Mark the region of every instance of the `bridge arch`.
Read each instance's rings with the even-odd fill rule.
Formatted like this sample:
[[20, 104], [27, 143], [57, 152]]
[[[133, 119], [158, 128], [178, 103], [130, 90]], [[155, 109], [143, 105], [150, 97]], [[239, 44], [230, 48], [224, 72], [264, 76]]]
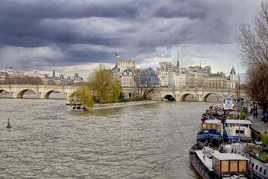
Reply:
[[11, 93], [7, 90], [3, 89], [0, 89], [0, 97], [5, 97], [3, 98], [10, 97], [11, 97]]
[[5, 93], [9, 93], [9, 91], [4, 89], [0, 89], [0, 94]]
[[65, 98], [66, 96], [65, 95], [64, 92], [63, 92], [59, 90], [56, 90], [52, 89], [47, 91], [46, 91], [42, 97], [44, 99], [49, 99], [51, 95], [52, 94], [54, 93], [63, 94]]
[[168, 94], [164, 95], [162, 99], [165, 100], [172, 101], [176, 101], [176, 98], [171, 94]]
[[180, 96], [180, 101], [185, 102], [185, 101], [189, 101], [194, 102], [192, 101], [197, 101], [196, 95], [192, 93], [185, 93]]
[[[223, 95], [217, 93], [209, 92], [210, 93], [206, 93], [203, 97], [203, 101], [202, 99], [203, 102], [208, 102], [208, 98], [214, 96], [216, 98], [216, 102], [222, 101], [223, 99]], [[214, 100], [213, 102], [215, 102]]]
[[23, 98], [26, 92], [31, 92], [36, 95], [40, 95], [39, 94], [36, 90], [32, 89], [31, 89], [25, 88], [27, 89], [23, 89], [19, 91], [16, 95], [16, 98]]

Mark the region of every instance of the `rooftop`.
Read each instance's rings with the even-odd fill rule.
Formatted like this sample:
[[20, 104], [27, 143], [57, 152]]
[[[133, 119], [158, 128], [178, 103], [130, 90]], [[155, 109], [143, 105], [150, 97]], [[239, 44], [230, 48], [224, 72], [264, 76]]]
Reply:
[[232, 119], [228, 119], [224, 122], [230, 124], [247, 124], [251, 125], [253, 123], [249, 120], [244, 120]]
[[195, 151], [198, 157], [203, 163], [210, 171], [213, 171], [212, 166], [212, 159], [211, 159], [206, 156], [205, 155], [203, 151], [204, 150], [197, 150]]
[[233, 153], [221, 153], [217, 151], [214, 151], [212, 154], [213, 157], [219, 160], [248, 160], [247, 158], [239, 154]]
[[211, 119], [213, 120], [205, 120], [204, 124], [205, 123], [210, 124], [217, 124], [221, 123], [221, 120], [215, 119]]

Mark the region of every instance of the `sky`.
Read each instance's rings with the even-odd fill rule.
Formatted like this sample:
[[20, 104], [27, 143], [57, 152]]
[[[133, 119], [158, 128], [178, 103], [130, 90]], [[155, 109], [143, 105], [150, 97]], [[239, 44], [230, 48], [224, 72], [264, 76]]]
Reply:
[[182, 66], [193, 65], [211, 65], [214, 71], [228, 72], [233, 65], [240, 72], [245, 72], [246, 68], [243, 64], [243, 57], [241, 57], [238, 39], [239, 35], [239, 26], [245, 23], [252, 24], [260, 5], [260, 0], [226, 0], [222, 1], [216, 0], [45, 0], [1, 0], [0, 11], [0, 68], [11, 67], [22, 70], [51, 70], [55, 69], [64, 72], [72, 73], [77, 71], [81, 73], [86, 73], [97, 67], [100, 62], [110, 67], [115, 63], [115, 53], [119, 53], [122, 58], [136, 60], [140, 67], [154, 66], [170, 53], [171, 48], [177, 49]]

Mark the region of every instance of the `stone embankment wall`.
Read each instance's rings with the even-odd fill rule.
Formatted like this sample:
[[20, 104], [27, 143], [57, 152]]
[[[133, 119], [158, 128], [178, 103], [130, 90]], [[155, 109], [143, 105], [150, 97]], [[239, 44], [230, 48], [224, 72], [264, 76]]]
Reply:
[[101, 109], [112, 108], [122, 107], [129, 106], [141, 105], [148, 104], [159, 103], [159, 101], [151, 101], [147, 100], [149, 101], [141, 101], [125, 102], [116, 103], [100, 104], [95, 104], [93, 108], [93, 110]]

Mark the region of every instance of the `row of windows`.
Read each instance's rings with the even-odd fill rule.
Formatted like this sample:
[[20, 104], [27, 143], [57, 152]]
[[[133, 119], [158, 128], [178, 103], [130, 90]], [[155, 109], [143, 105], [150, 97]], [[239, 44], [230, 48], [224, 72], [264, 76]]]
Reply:
[[225, 124], [226, 127], [244, 127], [249, 128], [249, 125], [247, 124], [234, 124], [228, 123], [230, 124]]
[[[257, 166], [259, 165], [255, 165], [255, 170], [261, 172], [259, 173], [263, 173], [263, 175], [266, 175], [266, 169], [262, 169], [264, 168]], [[252, 163], [252, 169], [254, 169], [254, 163]]]

